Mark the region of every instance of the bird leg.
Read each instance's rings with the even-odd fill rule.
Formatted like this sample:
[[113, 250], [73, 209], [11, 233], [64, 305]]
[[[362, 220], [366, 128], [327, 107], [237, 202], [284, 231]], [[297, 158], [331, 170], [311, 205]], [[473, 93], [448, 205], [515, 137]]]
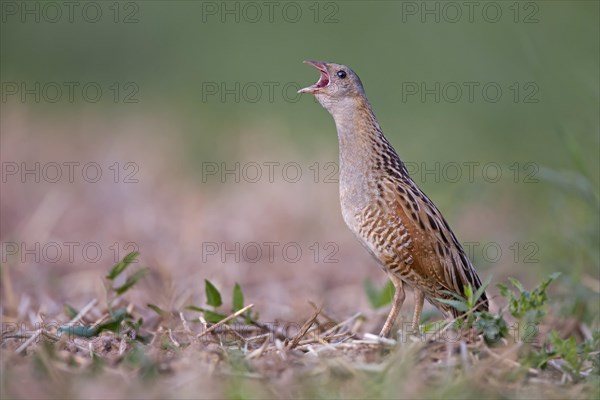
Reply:
[[392, 273], [390, 273], [389, 276], [395, 288], [395, 291], [393, 299], [392, 307], [388, 316], [380, 333], [380, 336], [384, 337], [388, 336], [394, 324], [400, 310], [405, 299], [405, 294], [402, 280], [396, 276]]
[[412, 323], [412, 332], [417, 333], [419, 329], [420, 318], [424, 303], [424, 292], [416, 288], [413, 288], [414, 294], [415, 308]]

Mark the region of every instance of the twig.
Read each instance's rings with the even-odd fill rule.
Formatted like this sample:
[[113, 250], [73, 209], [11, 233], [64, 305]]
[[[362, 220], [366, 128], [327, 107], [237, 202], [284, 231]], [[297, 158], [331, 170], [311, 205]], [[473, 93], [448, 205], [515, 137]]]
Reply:
[[179, 316], [185, 331], [190, 334], [192, 333], [191, 329], [190, 329], [186, 319], [185, 320], [184, 316], [182, 312], [179, 312]]
[[172, 330], [169, 328], [167, 332], [168, 332], [168, 336], [171, 341], [177, 348], [181, 347], [181, 346], [177, 340], [173, 337]]
[[315, 311], [315, 312], [311, 318], [305, 322], [299, 332], [292, 340], [287, 347], [289, 348], [287, 349], [292, 349], [297, 346], [300, 341], [302, 338], [313, 324], [321, 312], [321, 308], [320, 308]]
[[39, 338], [39, 336], [43, 333], [44, 329], [38, 329], [31, 337], [20, 346], [16, 349], [16, 353], [20, 353], [24, 351], [30, 345]]
[[264, 338], [269, 338], [271, 337], [271, 333], [269, 332], [266, 333], [250, 337], [246, 339], [249, 342], [258, 340]]
[[118, 354], [121, 357], [124, 353], [127, 348], [127, 344], [126, 340], [122, 338], [120, 342]]
[[225, 330], [231, 333], [239, 339], [243, 341], [245, 344], [247, 341], [247, 339], [242, 336], [238, 331], [227, 325], [223, 325], [223, 328], [225, 328]]
[[[78, 322], [83, 316], [89, 312], [89, 310], [95, 306], [97, 302], [97, 299], [92, 299], [87, 305], [83, 307], [75, 317], [68, 322], [67, 322], [66, 326], [71, 326]], [[34, 342], [45, 332], [45, 328], [41, 328], [36, 331], [31, 337], [20, 346], [16, 349], [16, 353], [21, 353]]]
[[[329, 343], [331, 342], [331, 340], [343, 338], [346, 339], [351, 339], [353, 335], [352, 334], [344, 333], [340, 333], [336, 334], [332, 334], [327, 336], [324, 336], [321, 338]], [[299, 341], [300, 346], [313, 343], [317, 343], [321, 337], [317, 338], [313, 338]]]
[[182, 312], [179, 312], [180, 319], [181, 319], [184, 330], [187, 334], [191, 336], [192, 340], [192, 343], [196, 343], [197, 339], [191, 330]]
[[254, 304], [250, 304], [225, 318], [220, 321], [199, 334], [195, 337], [199, 338], [210, 333], [216, 329], [218, 327], [237, 317], [253, 307], [254, 307]]
[[110, 316], [108, 313], [105, 313], [99, 318], [91, 325], [92, 328], [98, 326], [107, 320]]
[[[46, 338], [55, 341], [53, 342], [58, 342], [62, 340], [65, 336], [60, 337], [46, 331], [41, 332]], [[73, 340], [73, 341], [68, 342], [73, 345], [83, 352], [83, 353], [88, 352], [89, 352], [89, 348], [84, 346], [76, 341], [77, 340]], [[96, 356], [98, 355], [94, 353], [95, 357]]]
[[269, 338], [266, 338], [260, 347], [246, 355], [246, 359], [250, 360], [251, 359], [260, 357], [266, 349], [270, 341]]
[[[323, 336], [327, 336], [330, 333], [341, 327], [346, 325], [353, 321], [362, 315], [360, 312], [359, 312], [347, 319], [337, 324], [323, 333]], [[353, 334], [352, 329], [351, 332]]]
[[324, 340], [319, 338], [318, 342], [322, 345], [323, 345], [323, 349], [326, 349], [330, 350], [337, 351], [336, 347], [333, 345], [329, 343]]
[[[331, 317], [327, 314], [325, 312], [321, 311], [320, 315], [326, 319], [328, 320], [328, 322], [338, 325], [339, 325], [336, 320]], [[321, 309], [322, 311], [322, 307], [319, 308], [314, 302], [310, 301], [309, 300], [309, 304], [313, 307], [316, 312], [317, 309]]]
[[[59, 340], [61, 339], [47, 332], [45, 328], [41, 328], [34, 333], [29, 339], [16, 349], [16, 353], [21, 353], [35, 341], [43, 334], [46, 336]], [[71, 326], [75, 324], [96, 305], [98, 299], [92, 299], [87, 305], [83, 307], [75, 317], [68, 322], [67, 322], [66, 326]], [[93, 350], [90, 346], [89, 350], [91, 355], [93, 356]], [[88, 349], [81, 349], [85, 351], [88, 351]], [[91, 341], [90, 344], [91, 347]]]
[[231, 327], [227, 325], [220, 326], [216, 328], [213, 332], [214, 333], [226, 333], [230, 330], [233, 329], [240, 334], [244, 333], [260, 331], [264, 330], [259, 327], [252, 325], [242, 325], [238, 326], [237, 323], [234, 328]]
[[[317, 343], [321, 343], [320, 340], [323, 340], [331, 344], [331, 340], [340, 338], [349, 339], [351, 338], [351, 336], [345, 333], [341, 333], [321, 338], [314, 338], [303, 340], [301, 340], [298, 344], [296, 348], [298, 349], [302, 349], [313, 344]], [[339, 343], [343, 343], [341, 342], [337, 342], [336, 344]]]
[[78, 314], [71, 320], [64, 325], [69, 326], [71, 326], [78, 322], [78, 321], [82, 318], [95, 306], [98, 301], [98, 300], [94, 298], [80, 310]]
[[252, 325], [253, 325], [265, 331], [270, 333], [275, 338], [283, 340], [287, 340], [287, 337], [284, 332], [282, 328], [278, 326], [274, 329], [274, 328], [266, 324], [261, 323], [257, 321], [251, 320]]
[[364, 333], [364, 338], [365, 340], [371, 342], [368, 344], [385, 344], [387, 345], [394, 346], [397, 344], [396, 340], [395, 340], [388, 338], [383, 337], [369, 333]]
[[286, 353], [286, 349], [282, 341], [278, 339], [275, 339], [275, 346], [277, 350], [277, 354], [281, 357], [282, 360], [286, 361], [287, 359]]

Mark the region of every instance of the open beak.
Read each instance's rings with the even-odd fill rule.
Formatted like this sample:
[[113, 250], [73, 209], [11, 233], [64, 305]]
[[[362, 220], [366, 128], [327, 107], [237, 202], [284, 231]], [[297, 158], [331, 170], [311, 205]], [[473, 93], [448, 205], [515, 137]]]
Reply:
[[313, 85], [299, 90], [298, 93], [312, 93], [312, 94], [316, 93], [321, 89], [325, 87], [329, 84], [330, 80], [329, 74], [326, 67], [326, 63], [322, 62], [312, 61], [304, 61], [305, 64], [309, 64], [313, 66], [318, 69], [320, 73], [320, 77], [318, 81]]

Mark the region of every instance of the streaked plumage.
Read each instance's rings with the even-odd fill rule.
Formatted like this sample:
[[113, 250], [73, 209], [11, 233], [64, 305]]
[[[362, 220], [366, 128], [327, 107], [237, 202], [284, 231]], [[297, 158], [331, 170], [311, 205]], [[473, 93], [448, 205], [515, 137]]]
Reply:
[[[393, 306], [381, 332], [384, 337], [388, 335], [404, 300], [403, 283], [414, 289], [416, 306], [412, 326], [417, 329], [424, 297], [449, 317], [455, 317], [459, 315], [456, 309], [435, 299], [440, 298], [453, 299], [445, 290], [464, 296], [464, 287], [469, 284], [476, 290], [481, 286], [481, 281], [464, 250], [441, 213], [431, 200], [422, 192], [411, 178], [395, 150], [385, 137], [373, 113], [358, 76], [346, 66], [332, 63], [308, 62], [320, 70], [321, 76], [317, 83], [300, 91], [314, 94], [317, 99], [333, 116], [338, 134], [340, 155], [340, 199], [343, 218], [350, 229], [375, 258], [389, 275], [396, 288]], [[478, 310], [488, 310], [488, 300], [484, 293], [480, 300]]]

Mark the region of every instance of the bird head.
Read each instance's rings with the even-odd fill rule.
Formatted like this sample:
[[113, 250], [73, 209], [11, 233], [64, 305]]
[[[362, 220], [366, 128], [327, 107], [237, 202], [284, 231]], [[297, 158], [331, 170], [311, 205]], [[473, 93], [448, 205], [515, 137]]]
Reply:
[[298, 93], [312, 93], [321, 104], [325, 108], [334, 115], [338, 112], [351, 106], [364, 98], [365, 94], [361, 81], [355, 73], [349, 68], [343, 65], [334, 63], [311, 61], [304, 61], [304, 63], [314, 66], [320, 73], [320, 78], [315, 84], [299, 90]]

